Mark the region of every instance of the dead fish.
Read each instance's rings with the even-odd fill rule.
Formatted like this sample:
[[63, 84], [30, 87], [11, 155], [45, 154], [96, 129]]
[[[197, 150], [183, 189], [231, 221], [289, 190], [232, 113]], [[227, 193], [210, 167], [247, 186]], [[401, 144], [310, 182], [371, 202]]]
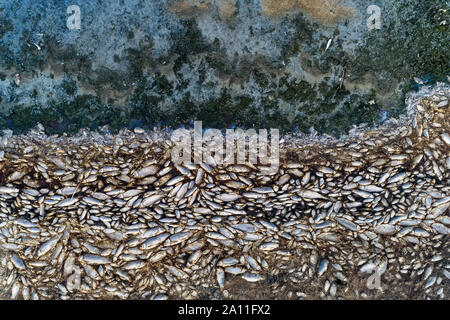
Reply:
[[275, 249], [279, 247], [278, 243], [271, 242], [268, 242], [261, 244], [259, 247], [260, 250], [266, 251], [270, 251]]
[[22, 259], [18, 256], [15, 254], [14, 253], [11, 257], [11, 261], [15, 268], [16, 268], [20, 270], [25, 270], [25, 265]]
[[128, 263], [123, 266], [124, 269], [127, 270], [134, 270], [143, 268], [146, 264], [145, 261], [140, 260], [136, 260]]
[[321, 194], [315, 191], [308, 190], [304, 190], [299, 193], [299, 195], [302, 197], [308, 199], [326, 199]]
[[192, 232], [183, 232], [172, 235], [168, 238], [164, 244], [166, 246], [172, 246], [180, 243], [185, 241], [191, 237], [192, 236]]
[[321, 260], [321, 261], [319, 265], [318, 272], [318, 276], [320, 276], [324, 274], [327, 269], [328, 265], [328, 261], [325, 259]]
[[133, 177], [138, 178], [144, 178], [151, 175], [155, 175], [158, 172], [159, 168], [157, 165], [150, 165], [152, 166], [145, 167], [136, 171], [133, 173]]
[[216, 273], [216, 279], [218, 284], [221, 289], [224, 287], [225, 283], [225, 273], [222, 268], [217, 268]]
[[36, 224], [29, 221], [25, 219], [19, 219], [15, 220], [15, 222], [16, 224], [26, 228], [33, 228], [37, 226]]
[[223, 267], [227, 267], [235, 265], [239, 263], [239, 262], [240, 261], [235, 258], [231, 257], [220, 260], [217, 264], [218, 266]]
[[234, 228], [243, 232], [249, 233], [253, 233], [253, 232], [257, 231], [257, 227], [251, 224], [236, 224], [238, 225], [233, 225], [233, 229]]
[[142, 203], [141, 201], [140, 207], [144, 208], [152, 205], [163, 198], [164, 196], [159, 194], [155, 194], [143, 199]]
[[84, 254], [81, 258], [85, 263], [93, 265], [98, 265], [109, 264], [110, 262], [110, 260], [102, 256], [90, 254]]
[[219, 194], [221, 195], [217, 195], [216, 198], [221, 201], [227, 202], [231, 202], [236, 200], [242, 197], [238, 194]]
[[266, 278], [262, 275], [249, 273], [246, 273], [242, 275], [242, 277], [243, 279], [249, 282], [258, 282], [263, 280]]
[[344, 227], [350, 230], [354, 231], [358, 231], [361, 229], [360, 226], [357, 225], [351, 221], [347, 219], [343, 218], [336, 218], [337, 222]]
[[388, 184], [394, 183], [404, 180], [404, 179], [407, 175], [409, 173], [405, 172], [401, 172], [397, 174], [392, 177], [388, 180]]
[[223, 270], [227, 273], [234, 274], [232, 275], [237, 275], [241, 274], [245, 272], [241, 267], [227, 267]]
[[0, 189], [0, 194], [11, 194], [18, 193], [19, 191], [19, 189], [13, 187], [1, 186]]
[[376, 233], [384, 235], [391, 235], [397, 232], [397, 230], [395, 226], [394, 225], [386, 224], [382, 224], [375, 227], [374, 230]]
[[73, 205], [78, 202], [78, 198], [67, 198], [69, 199], [65, 199], [61, 201], [56, 205], [59, 207], [67, 207]]
[[168, 233], [164, 233], [150, 238], [142, 244], [140, 248], [143, 250], [151, 249], [159, 245], [165, 241], [169, 236], [169, 234]]
[[58, 237], [54, 238], [53, 238], [42, 244], [39, 248], [37, 252], [37, 256], [38, 258], [44, 255], [54, 248], [58, 242], [60, 238]]

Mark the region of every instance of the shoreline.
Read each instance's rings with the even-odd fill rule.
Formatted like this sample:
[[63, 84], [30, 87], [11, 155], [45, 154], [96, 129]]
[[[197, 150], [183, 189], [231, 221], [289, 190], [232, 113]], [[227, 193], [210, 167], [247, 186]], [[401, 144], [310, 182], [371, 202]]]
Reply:
[[[259, 166], [214, 166], [210, 164], [178, 166], [171, 165], [167, 131], [122, 130], [118, 135], [83, 130], [74, 137], [48, 137], [38, 130], [1, 140], [0, 181], [0, 228], [15, 232], [0, 233], [0, 244], [8, 243], [8, 262], [15, 273], [6, 287], [6, 294], [15, 298], [118, 298], [135, 299], [152, 298], [211, 299], [250, 298], [257, 288], [259, 298], [276, 299], [382, 298], [445, 299], [449, 292], [448, 277], [449, 191], [448, 181], [450, 169], [449, 142], [450, 87], [442, 85], [409, 95], [407, 113], [397, 119], [390, 119], [377, 128], [357, 128], [341, 139], [314, 135], [283, 135], [279, 172], [273, 176], [261, 175]], [[384, 267], [381, 290], [368, 289], [365, 285], [370, 273]], [[66, 279], [73, 273], [63, 273], [68, 264], [81, 270], [81, 288], [71, 288]]]

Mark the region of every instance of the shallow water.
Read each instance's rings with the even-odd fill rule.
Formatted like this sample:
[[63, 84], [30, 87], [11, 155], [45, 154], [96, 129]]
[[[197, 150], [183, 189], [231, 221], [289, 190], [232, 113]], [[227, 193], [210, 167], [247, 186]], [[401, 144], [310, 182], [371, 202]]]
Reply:
[[[284, 0], [279, 3], [269, 0], [237, 1], [233, 0], [203, 1], [192, 0], [103, 2], [80, 1], [80, 30], [69, 30], [66, 24], [69, 15], [65, 12], [71, 1], [3, 1], [0, 8], [0, 127], [24, 133], [39, 121], [49, 133], [73, 133], [84, 127], [94, 129], [107, 124], [111, 129], [164, 126], [173, 128], [199, 120], [211, 128], [278, 128], [285, 132], [308, 132], [312, 126], [316, 131], [337, 136], [344, 134], [355, 124], [366, 123], [374, 125], [403, 112], [405, 93], [439, 81], [448, 81], [450, 54], [447, 47], [449, 10], [447, 1], [378, 1]], [[380, 7], [380, 29], [370, 29], [366, 21], [372, 16], [366, 11], [371, 4]], [[17, 74], [20, 84], [14, 83]]]

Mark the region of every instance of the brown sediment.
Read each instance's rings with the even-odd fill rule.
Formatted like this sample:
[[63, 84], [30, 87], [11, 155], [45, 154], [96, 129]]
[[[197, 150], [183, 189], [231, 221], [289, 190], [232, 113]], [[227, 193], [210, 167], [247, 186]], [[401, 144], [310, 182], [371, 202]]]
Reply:
[[195, 18], [202, 14], [212, 11], [212, 4], [210, 0], [206, 0], [202, 1], [198, 0], [177, 0], [168, 6], [169, 11], [178, 15], [184, 18]]
[[219, 16], [222, 21], [228, 22], [232, 19], [235, 14], [237, 10], [237, 0], [217, 0], [217, 5]]
[[326, 25], [339, 23], [346, 19], [354, 18], [355, 14], [355, 10], [352, 8], [346, 5], [345, 1], [341, 0], [261, 0], [261, 6], [263, 14], [275, 19], [280, 17], [293, 11], [300, 11], [305, 13], [310, 17]]
[[221, 21], [228, 23], [230, 22], [237, 11], [237, 0], [207, 0], [203, 1], [195, 0], [177, 0], [167, 7], [169, 11], [183, 18], [197, 18], [203, 14], [212, 12], [214, 8], [216, 9], [219, 17]]
[[[306, 14], [311, 18], [325, 25], [332, 25], [354, 17], [356, 13], [352, 7], [346, 5], [346, 0], [261, 0], [261, 5], [262, 13], [270, 18], [277, 19], [286, 14], [296, 11], [300, 11]], [[237, 11], [237, 0], [207, 0], [203, 1], [197, 0], [176, 0], [168, 6], [168, 10], [183, 18], [197, 18], [203, 14], [212, 12], [215, 7], [221, 20], [228, 23]]]

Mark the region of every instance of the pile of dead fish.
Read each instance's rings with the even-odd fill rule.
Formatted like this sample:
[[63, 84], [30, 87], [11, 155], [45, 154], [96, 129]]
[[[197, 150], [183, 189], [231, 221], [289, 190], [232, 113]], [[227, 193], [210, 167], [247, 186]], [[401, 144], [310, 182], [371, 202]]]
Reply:
[[[0, 296], [9, 299], [98, 299], [227, 298], [256, 297], [289, 299], [308, 298], [356, 298], [387, 297], [448, 299], [450, 271], [448, 237], [450, 230], [450, 184], [450, 88], [439, 85], [409, 97], [408, 113], [371, 131], [356, 129], [341, 140], [319, 137], [285, 138], [278, 173], [271, 175], [264, 174], [258, 165], [217, 165], [212, 161], [199, 164], [174, 165], [170, 158], [171, 143], [167, 133], [161, 131], [125, 130], [118, 133], [81, 131], [76, 137], [46, 136], [40, 127], [23, 136], [15, 136], [5, 131], [0, 140]], [[371, 287], [370, 277], [376, 280]]]

